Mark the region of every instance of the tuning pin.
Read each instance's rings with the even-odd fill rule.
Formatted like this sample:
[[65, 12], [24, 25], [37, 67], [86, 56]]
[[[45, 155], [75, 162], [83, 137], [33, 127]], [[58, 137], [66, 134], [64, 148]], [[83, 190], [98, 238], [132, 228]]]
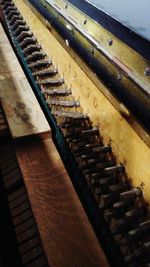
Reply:
[[3, 9], [5, 10], [9, 7], [14, 7], [14, 3], [10, 1], [5, 1], [5, 0], [1, 2], [1, 5], [3, 5]]
[[22, 32], [28, 32], [29, 31], [29, 27], [25, 24], [26, 25], [19, 25], [18, 27], [14, 32], [16, 36], [20, 36], [18, 35], [22, 34]]
[[106, 153], [110, 153], [111, 151], [111, 147], [109, 146], [96, 146], [98, 147], [94, 147], [92, 150], [93, 152], [97, 154]]
[[[58, 89], [54, 88], [56, 89], [49, 89], [51, 90], [47, 89], [43, 89], [42, 92], [42, 93], [46, 93], [46, 94], [54, 96], [56, 95], [60, 96], [58, 95], [63, 96], [67, 96], [71, 94], [71, 90], [69, 89]], [[70, 125], [68, 125], [68, 128], [70, 128]], [[65, 127], [65, 128], [67, 128], [67, 124]], [[60, 127], [60, 128], [64, 128], [64, 127]]]
[[26, 57], [27, 62], [32, 62], [38, 60], [44, 59], [46, 57], [46, 53], [42, 51], [36, 51]]
[[23, 53], [26, 55], [30, 54], [34, 52], [39, 51], [42, 49], [41, 45], [37, 44], [32, 44], [30, 45], [24, 49], [23, 48]]
[[129, 225], [128, 224], [125, 220], [121, 219], [118, 219], [115, 223], [115, 224], [112, 228], [112, 230], [111, 228], [112, 233], [116, 235], [117, 234], [119, 234], [128, 230]]
[[21, 43], [24, 39], [29, 37], [29, 38], [33, 36], [33, 33], [32, 32], [24, 31], [26, 32], [22, 32], [17, 38], [18, 42]]
[[144, 215], [145, 213], [145, 211], [144, 206], [143, 208], [139, 208], [128, 211], [125, 213], [126, 220], [130, 220], [128, 221], [136, 219], [139, 217]]
[[[48, 77], [52, 77], [50, 76], [54, 75], [58, 73], [58, 70], [54, 68], [50, 69], [49, 69], [38, 71], [33, 72], [32, 75], [35, 77], [43, 78]], [[45, 89], [43, 89], [43, 93], [45, 93], [49, 94], [47, 93], [51, 94], [51, 91], [57, 90], [58, 92], [58, 89], [51, 90]], [[63, 89], [62, 90], [66, 91], [67, 89]], [[70, 90], [71, 93], [71, 90], [69, 89], [68, 89], [69, 90]]]
[[124, 166], [120, 164], [120, 165], [113, 166], [111, 167], [105, 168], [105, 171], [107, 174], [120, 173], [124, 172]]
[[66, 118], [77, 119], [81, 120], [88, 119], [88, 116], [82, 113], [74, 112], [66, 112], [52, 111], [52, 114], [55, 116]]
[[12, 11], [16, 11], [18, 9], [14, 6], [8, 6], [5, 10], [5, 14], [7, 15]]
[[[19, 26], [23, 26], [24, 28], [24, 26], [28, 27], [28, 29], [30, 28], [26, 25], [26, 21], [24, 20], [18, 20], [20, 19], [16, 20], [13, 26], [11, 28], [13, 32], [14, 30], [14, 34], [15, 32], [19, 27]], [[26, 29], [26, 28], [25, 27], [25, 29]]]
[[37, 39], [34, 37], [27, 37], [29, 38], [25, 38], [23, 42], [22, 40], [22, 44], [21, 42], [20, 45], [21, 49], [23, 49], [27, 47], [29, 45], [34, 44], [34, 46], [37, 42]]
[[139, 224], [139, 226], [142, 231], [146, 231], [150, 230], [150, 220], [146, 220], [148, 221], [145, 221]]
[[128, 186], [126, 183], [120, 182], [122, 183], [119, 183], [112, 185], [109, 186], [110, 191], [112, 192], [116, 191], [121, 192], [125, 190], [127, 190]]
[[119, 200], [119, 193], [117, 192], [111, 192], [111, 193], [104, 195], [102, 195], [100, 200], [99, 207], [101, 209], [105, 209], [111, 207], [112, 207], [113, 204]]
[[92, 148], [102, 147], [102, 145], [98, 143], [90, 143], [92, 144], [88, 144], [86, 145], [86, 149], [89, 153], [90, 152], [94, 149]]
[[19, 20], [23, 20], [23, 17], [20, 15], [14, 15], [9, 22], [11, 26], [12, 25], [16, 22], [15, 21], [19, 19]]
[[100, 185], [109, 185], [113, 184], [117, 182], [117, 177], [112, 175], [112, 176], [107, 177], [103, 178], [100, 178], [99, 181]]
[[52, 63], [51, 60], [37, 60], [39, 61], [29, 64], [30, 69], [34, 70], [37, 69], [46, 68], [50, 67]]
[[97, 128], [93, 128], [91, 129], [85, 130], [81, 132], [81, 135], [84, 136], [88, 136], [91, 135], [89, 136], [95, 135], [99, 135], [99, 130]]
[[7, 17], [9, 21], [10, 20], [12, 20], [10, 19], [14, 16], [16, 16], [20, 15], [20, 12], [16, 9], [12, 10], [8, 13]]
[[124, 192], [123, 191], [120, 195], [121, 199], [132, 199], [136, 197], [142, 196], [142, 190], [139, 188], [132, 188], [134, 189]]
[[40, 86], [47, 86], [45, 87], [54, 86], [58, 86], [63, 84], [64, 83], [64, 79], [47, 79], [43, 80], [39, 82], [38, 82]]
[[[146, 262], [147, 261], [145, 257], [146, 257], [146, 253], [148, 256], [148, 254], [150, 250], [150, 241], [146, 242], [139, 248], [134, 249], [132, 254], [127, 255], [125, 258], [125, 262], [128, 263], [133, 261], [137, 262], [137, 266], [141, 266], [140, 262], [139, 261], [139, 260], [142, 261]], [[144, 255], [144, 259], [143, 257]]]
[[48, 99], [50, 100], [46, 100], [46, 103], [50, 104], [48, 105], [53, 105], [67, 107], [71, 107], [69, 108], [74, 107], [78, 107], [80, 105], [79, 101], [67, 100], [69, 101], [62, 100]]

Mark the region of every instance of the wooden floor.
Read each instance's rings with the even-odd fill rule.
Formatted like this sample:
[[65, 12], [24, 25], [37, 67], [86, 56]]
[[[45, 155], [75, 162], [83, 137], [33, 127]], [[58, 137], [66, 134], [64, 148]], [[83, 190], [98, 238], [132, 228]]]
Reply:
[[56, 267], [98, 267], [109, 266], [102, 250], [100, 247], [86, 215], [73, 188], [70, 179], [67, 174], [61, 160], [51, 139], [41, 141], [22, 145], [16, 149], [19, 164], [24, 178], [25, 183], [31, 203], [32, 208], [47, 257], [48, 257], [49, 266]]

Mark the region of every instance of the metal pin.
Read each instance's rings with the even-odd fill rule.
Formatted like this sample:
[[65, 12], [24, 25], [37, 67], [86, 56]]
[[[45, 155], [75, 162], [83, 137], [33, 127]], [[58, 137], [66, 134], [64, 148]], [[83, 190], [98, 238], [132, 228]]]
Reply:
[[29, 67], [34, 70], [37, 69], [43, 68], [47, 68], [51, 66], [52, 63], [51, 60], [37, 60], [39, 61], [29, 64]]
[[134, 189], [124, 192], [123, 191], [120, 195], [121, 199], [131, 199], [138, 196], [142, 196], [142, 190], [139, 188], [132, 188]]
[[57, 80], [51, 79], [46, 79], [48, 80], [43, 80], [39, 82], [38, 81], [39, 85], [44, 86], [55, 86], [60, 85], [64, 83], [64, 79], [55, 79]]
[[[25, 20], [16, 20], [13, 26], [12, 26], [12, 31], [16, 31], [19, 26], [25, 26], [26, 25], [28, 27], [26, 24], [26, 21]], [[28, 29], [30, 29], [28, 28]]]
[[128, 187], [127, 184], [126, 184], [122, 182], [123, 183], [118, 183], [114, 185], [109, 186], [109, 188], [111, 192], [115, 191], [122, 192], [122, 190], [127, 190]]
[[101, 153], [110, 153], [112, 151], [110, 146], [97, 146], [99, 147], [95, 147], [92, 149], [92, 153], [93, 152], [97, 154], [98, 152], [98, 154]]
[[93, 128], [91, 129], [85, 130], [81, 132], [82, 137], [83, 136], [86, 136], [99, 135], [99, 130], [97, 128]]
[[104, 195], [102, 195], [100, 201], [99, 206], [100, 210], [102, 207], [102, 209], [104, 208], [108, 208], [114, 204], [114, 202], [118, 201], [119, 197], [119, 193], [117, 192], [111, 192], [111, 193]]
[[117, 177], [115, 176], [109, 176], [111, 177], [102, 178], [101, 177], [99, 181], [100, 185], [109, 185], [117, 182]]
[[124, 170], [124, 166], [122, 165], [115, 165], [117, 166], [110, 167], [105, 169], [105, 172], [108, 174], [116, 173], [121, 172], [125, 171]]
[[10, 6], [6, 8], [5, 13], [7, 15], [12, 11], [16, 11], [18, 9], [14, 6]]
[[[45, 93], [49, 95], [55, 95], [66, 96], [71, 94], [71, 90], [69, 89], [55, 89], [47, 90], [49, 89], [45, 89], [41, 92], [44, 93]], [[71, 127], [69, 126], [68, 126], [69, 128]]]
[[[49, 69], [38, 71], [33, 72], [32, 74], [33, 76], [37, 76], [41, 78], [44, 78], [48, 76], [51, 76], [58, 73], [58, 70], [54, 68], [53, 69]], [[52, 93], [50, 92], [54, 90], [50, 90], [45, 89], [44, 91], [43, 89], [43, 93], [48, 93], [48, 91], [50, 95]], [[56, 90], [58, 91], [58, 89], [53, 89]], [[65, 89], [64, 90], [65, 92]]]
[[37, 43], [37, 39], [34, 37], [28, 37], [30, 38], [26, 38], [21, 44], [20, 42], [20, 47], [23, 49], [27, 47], [28, 45], [35, 44]]
[[27, 56], [26, 59], [28, 62], [32, 62], [32, 61], [44, 59], [46, 57], [46, 53], [42, 51], [36, 51], [34, 52], [30, 55]]
[[9, 21], [10, 25], [13, 25], [14, 24], [16, 20], [21, 19], [19, 20], [23, 20], [23, 17], [20, 15], [14, 15], [10, 21], [10, 23]]
[[53, 111], [53, 113], [52, 111], [53, 115], [60, 117], [68, 118], [75, 119], [82, 119], [80, 120], [84, 119], [88, 119], [88, 116], [82, 113], [74, 112], [65, 112]]
[[33, 36], [33, 33], [31, 32], [25, 31], [27, 32], [22, 32], [17, 38], [18, 42], [22, 42], [24, 38], [31, 37]]
[[36, 51], [40, 51], [42, 49], [41, 45], [38, 44], [34, 45], [36, 44], [31, 44], [31, 45], [24, 49], [23, 50], [24, 55], [25, 54], [29, 54], [35, 52]]
[[11, 6], [14, 6], [14, 3], [13, 2], [9, 2], [4, 0], [1, 4], [2, 6], [3, 4], [3, 8], [4, 10]]
[[16, 16], [20, 15], [20, 13], [17, 9], [15, 10], [11, 10], [7, 16], [8, 20], [12, 20], [11, 19], [15, 14]]
[[[51, 76], [58, 73], [58, 70], [53, 68], [53, 69], [42, 70], [33, 72], [32, 73], [33, 76], [37, 76], [41, 78], [44, 78], [48, 76]], [[47, 91], [48, 94], [49, 90], [51, 93], [52, 90], [43, 89], [43, 93]], [[57, 91], [59, 90], [57, 89], [56, 89]]]
[[70, 101], [72, 100], [68, 101], [62, 100], [58, 100], [50, 99], [52, 100], [48, 99], [50, 100], [46, 100], [46, 103], [50, 104], [48, 105], [53, 105], [67, 107], [71, 107], [69, 108], [73, 107], [77, 107], [81, 104], [77, 101]]
[[20, 23], [18, 27], [15, 31], [15, 35], [17, 36], [21, 34], [21, 33], [29, 30], [29, 28], [26, 24], [25, 25], [23, 20], [23, 25], [21, 24], [20, 26]]

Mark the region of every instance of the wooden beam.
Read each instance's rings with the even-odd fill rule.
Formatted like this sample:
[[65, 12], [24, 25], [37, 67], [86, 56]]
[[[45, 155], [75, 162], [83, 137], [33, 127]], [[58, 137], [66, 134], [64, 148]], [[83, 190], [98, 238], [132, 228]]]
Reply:
[[46, 134], [50, 135], [50, 128], [40, 107], [33, 92], [17, 59], [7, 37], [0, 23], [0, 97], [1, 101], [7, 120], [13, 139], [18, 139], [35, 135], [42, 137]]
[[48, 258], [49, 266], [54, 267], [65, 267], [69, 266], [74, 267], [80, 266], [85, 267], [105, 267], [109, 266], [104, 254], [98, 242], [82, 206], [75, 192], [72, 184], [67, 174], [57, 151], [51, 139], [49, 139], [29, 144], [25, 144], [17, 147], [16, 151], [18, 160], [24, 179], [30, 200], [33, 212], [39, 231], [45, 252]]

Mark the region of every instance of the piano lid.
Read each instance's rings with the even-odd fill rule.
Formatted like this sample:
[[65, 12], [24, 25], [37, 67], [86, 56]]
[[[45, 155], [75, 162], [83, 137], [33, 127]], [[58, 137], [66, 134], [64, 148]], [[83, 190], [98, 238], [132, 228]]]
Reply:
[[97, 8], [103, 11], [118, 21], [122, 24], [126, 26], [130, 29], [135, 32], [142, 37], [150, 41], [150, 26], [149, 28], [150, 22], [150, 16], [149, 11], [150, 5], [149, 0], [144, 0], [140, 1], [134, 0], [124, 0], [120, 1], [112, 0], [85, 0], [93, 5]]

